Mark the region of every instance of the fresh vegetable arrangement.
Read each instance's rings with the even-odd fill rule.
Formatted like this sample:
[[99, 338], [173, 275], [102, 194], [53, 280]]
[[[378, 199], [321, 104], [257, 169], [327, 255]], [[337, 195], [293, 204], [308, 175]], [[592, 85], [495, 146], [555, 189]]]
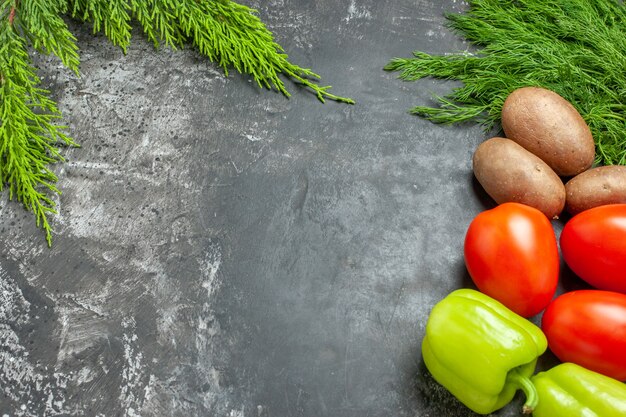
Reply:
[[[528, 397], [523, 411], [539, 417], [618, 417], [626, 414], [626, 358], [626, 169], [626, 133], [626, 72], [626, 5], [615, 0], [523, 0], [514, 2], [494, 0], [470, 0], [468, 13], [447, 15], [451, 26], [480, 50], [437, 56], [415, 51], [413, 58], [394, 58], [384, 69], [399, 72], [401, 78], [408, 81], [429, 77], [457, 80], [463, 85], [444, 97], [436, 97], [438, 107], [416, 106], [411, 111], [436, 123], [460, 123], [472, 120], [483, 124], [488, 132], [501, 125], [500, 133], [478, 145], [472, 160], [474, 176], [497, 206], [480, 214], [469, 224], [464, 245], [464, 260], [470, 276], [481, 294], [509, 311], [501, 317], [518, 314], [518, 320], [543, 314], [540, 328], [550, 349], [563, 363], [552, 369], [514, 381], [501, 376], [488, 392], [480, 379], [493, 384], [493, 375], [502, 373], [501, 357], [492, 363], [482, 360], [495, 354], [489, 346], [477, 355], [470, 340], [484, 338], [488, 328], [497, 342], [507, 326], [493, 327], [493, 315], [468, 309], [454, 292], [433, 308], [426, 327], [423, 349], [424, 363], [436, 379], [470, 409], [485, 415], [507, 404], [511, 390], [523, 389]], [[559, 244], [564, 262], [593, 289], [562, 294], [555, 298], [560, 266]], [[521, 338], [511, 336], [513, 351], [499, 350], [500, 355], [514, 361]], [[466, 360], [451, 361], [449, 352], [467, 348]], [[551, 222], [559, 219], [566, 221], [558, 242]], [[475, 320], [462, 331], [456, 329], [463, 314]], [[461, 372], [476, 363], [481, 370], [468, 377]], [[524, 372], [535, 363], [527, 362]]]
[[[626, 184], [625, 167], [606, 166], [593, 168], [593, 141], [584, 122], [574, 108], [553, 92], [534, 87], [514, 91], [506, 98], [502, 117], [505, 136], [488, 139], [479, 145], [472, 159], [475, 177], [496, 203], [495, 207], [478, 214], [469, 225], [464, 242], [464, 259], [469, 274], [479, 291], [464, 289], [455, 291], [434, 306], [428, 320], [422, 346], [423, 360], [433, 377], [467, 407], [480, 414], [488, 414], [508, 405], [517, 390], [523, 390], [527, 398], [522, 411], [540, 417], [614, 417], [626, 415], [626, 375], [626, 197], [622, 184]], [[555, 297], [559, 276], [559, 244], [563, 261], [593, 288], [566, 292]], [[547, 348], [563, 363], [533, 376], [537, 359]], [[558, 240], [552, 224], [566, 207], [573, 217], [567, 219]], [[540, 329], [527, 319], [542, 314]]]

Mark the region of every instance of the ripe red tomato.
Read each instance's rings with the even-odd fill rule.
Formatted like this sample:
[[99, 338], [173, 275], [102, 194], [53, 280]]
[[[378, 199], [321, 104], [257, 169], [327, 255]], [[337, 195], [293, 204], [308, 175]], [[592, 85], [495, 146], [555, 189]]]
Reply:
[[541, 327], [547, 338], [550, 350], [563, 362], [573, 362], [593, 371], [603, 374], [621, 381], [626, 380], [626, 295], [614, 292], [599, 290], [580, 290], [565, 293], [556, 298], [546, 309], [543, 315]]
[[611, 204], [597, 207], [581, 212], [568, 221], [564, 227], [560, 237], [561, 250], [564, 260], [574, 273], [591, 285], [599, 289], [626, 293], [626, 204]]
[[472, 279], [480, 291], [494, 298], [521, 316], [528, 317], [538, 314], [548, 305], [555, 293], [558, 281], [560, 263], [556, 238], [551, 223], [543, 213], [532, 207], [517, 203], [504, 203], [492, 209], [480, 213], [471, 223], [466, 234], [464, 246], [465, 264]]

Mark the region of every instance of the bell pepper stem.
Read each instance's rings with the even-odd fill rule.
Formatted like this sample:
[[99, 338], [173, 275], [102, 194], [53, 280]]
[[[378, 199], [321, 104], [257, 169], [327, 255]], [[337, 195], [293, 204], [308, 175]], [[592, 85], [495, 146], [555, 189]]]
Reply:
[[537, 391], [534, 385], [529, 378], [519, 373], [518, 369], [513, 369], [508, 373], [507, 378], [507, 382], [515, 385], [525, 393], [526, 400], [522, 408], [522, 414], [531, 414], [537, 406], [539, 400]]

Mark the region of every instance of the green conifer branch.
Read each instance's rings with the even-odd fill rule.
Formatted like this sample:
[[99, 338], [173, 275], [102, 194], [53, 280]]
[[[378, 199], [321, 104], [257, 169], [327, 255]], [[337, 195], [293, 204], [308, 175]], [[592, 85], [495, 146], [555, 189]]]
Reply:
[[[19, 32], [27, 30], [18, 26], [25, 21], [20, 18], [20, 11], [16, 6], [17, 2], [4, 1], [0, 6], [7, 14], [5, 19], [0, 17], [0, 192], [7, 186], [10, 200], [16, 199], [35, 215], [37, 224], [44, 230], [48, 244], [52, 244], [52, 229], [46, 216], [56, 213], [55, 204], [49, 194], [61, 193], [56, 187], [57, 177], [48, 165], [64, 160], [56, 146], [60, 143], [74, 145], [73, 141], [63, 133], [64, 127], [56, 125], [54, 121], [60, 117], [60, 113], [54, 101], [48, 98], [48, 91], [39, 88], [40, 81], [35, 72], [28, 54], [25, 41]], [[52, 52], [60, 50], [54, 47]], [[31, 37], [36, 40], [36, 34]]]
[[52, 230], [47, 217], [57, 212], [53, 196], [61, 193], [56, 186], [57, 178], [49, 165], [64, 161], [59, 150], [60, 145], [78, 146], [64, 131], [65, 127], [55, 123], [61, 116], [56, 103], [49, 98], [49, 92], [39, 87], [40, 82], [28, 52], [30, 48], [42, 53], [57, 55], [64, 65], [78, 74], [80, 61], [76, 41], [62, 17], [64, 15], [92, 24], [94, 33], [103, 32], [108, 39], [126, 53], [131, 40], [132, 22], [137, 20], [149, 41], [157, 47], [163, 44], [175, 49], [190, 43], [202, 54], [222, 67], [226, 76], [230, 68], [254, 78], [260, 87], [275, 89], [286, 96], [290, 95], [280, 77], [281, 74], [311, 89], [323, 103], [326, 98], [347, 103], [355, 103], [352, 99], [342, 97], [329, 93], [329, 86], [319, 86], [315, 81], [320, 77], [310, 70], [291, 63], [281, 47], [273, 39], [273, 35], [260, 20], [254, 10], [229, 0], [0, 0], [0, 192], [8, 187], [10, 199], [16, 199], [35, 215], [37, 224], [44, 230], [48, 244], [52, 244]]
[[69, 0], [70, 15], [81, 20], [92, 22], [94, 33], [103, 31], [112, 43], [126, 51], [131, 39], [131, 19], [138, 21], [147, 37], [156, 47], [162, 43], [173, 48], [181, 47], [186, 43], [192, 44], [200, 53], [219, 65], [227, 75], [231, 68], [242, 74], [250, 75], [261, 88], [275, 89], [286, 96], [291, 96], [280, 77], [281, 74], [311, 89], [322, 103], [327, 99], [353, 104], [352, 99], [335, 95], [329, 92], [330, 86], [320, 86], [315, 81], [321, 77], [309, 69], [302, 68], [290, 62], [282, 47], [274, 41], [273, 35], [259, 18], [255, 10], [229, 0]]

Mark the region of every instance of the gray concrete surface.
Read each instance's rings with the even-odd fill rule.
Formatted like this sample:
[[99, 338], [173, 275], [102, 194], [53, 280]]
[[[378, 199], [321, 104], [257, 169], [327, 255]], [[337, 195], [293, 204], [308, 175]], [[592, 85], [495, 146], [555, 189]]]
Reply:
[[[31, 216], [3, 194], [0, 207], [0, 416], [196, 416], [261, 417], [472, 416], [430, 378], [421, 361], [420, 345], [429, 309], [454, 288], [471, 285], [462, 261], [462, 239], [472, 217], [492, 204], [472, 180], [471, 153], [486, 134], [477, 126], [439, 127], [406, 113], [412, 105], [429, 103], [432, 93], [445, 94], [453, 85], [429, 80], [406, 84], [381, 69], [392, 57], [409, 55], [412, 51], [451, 52], [469, 47], [444, 27], [443, 12], [464, 10], [461, 0], [276, 0], [267, 2], [250, 1], [295, 63], [316, 70], [337, 94], [353, 97], [358, 104], [319, 103], [313, 95], [288, 82], [292, 98], [259, 89], [248, 79], [233, 73], [226, 79], [220, 69], [193, 51], [154, 50], [137, 30], [127, 56], [85, 27], [73, 24], [82, 55], [82, 78], [76, 78], [51, 57], [38, 58], [44, 84], [58, 101], [72, 135], [83, 147], [64, 151], [68, 163], [56, 166], [63, 195], [58, 200], [60, 214], [51, 219], [55, 230], [54, 248], [48, 249]], [[519, 399], [496, 415], [518, 416]]]

